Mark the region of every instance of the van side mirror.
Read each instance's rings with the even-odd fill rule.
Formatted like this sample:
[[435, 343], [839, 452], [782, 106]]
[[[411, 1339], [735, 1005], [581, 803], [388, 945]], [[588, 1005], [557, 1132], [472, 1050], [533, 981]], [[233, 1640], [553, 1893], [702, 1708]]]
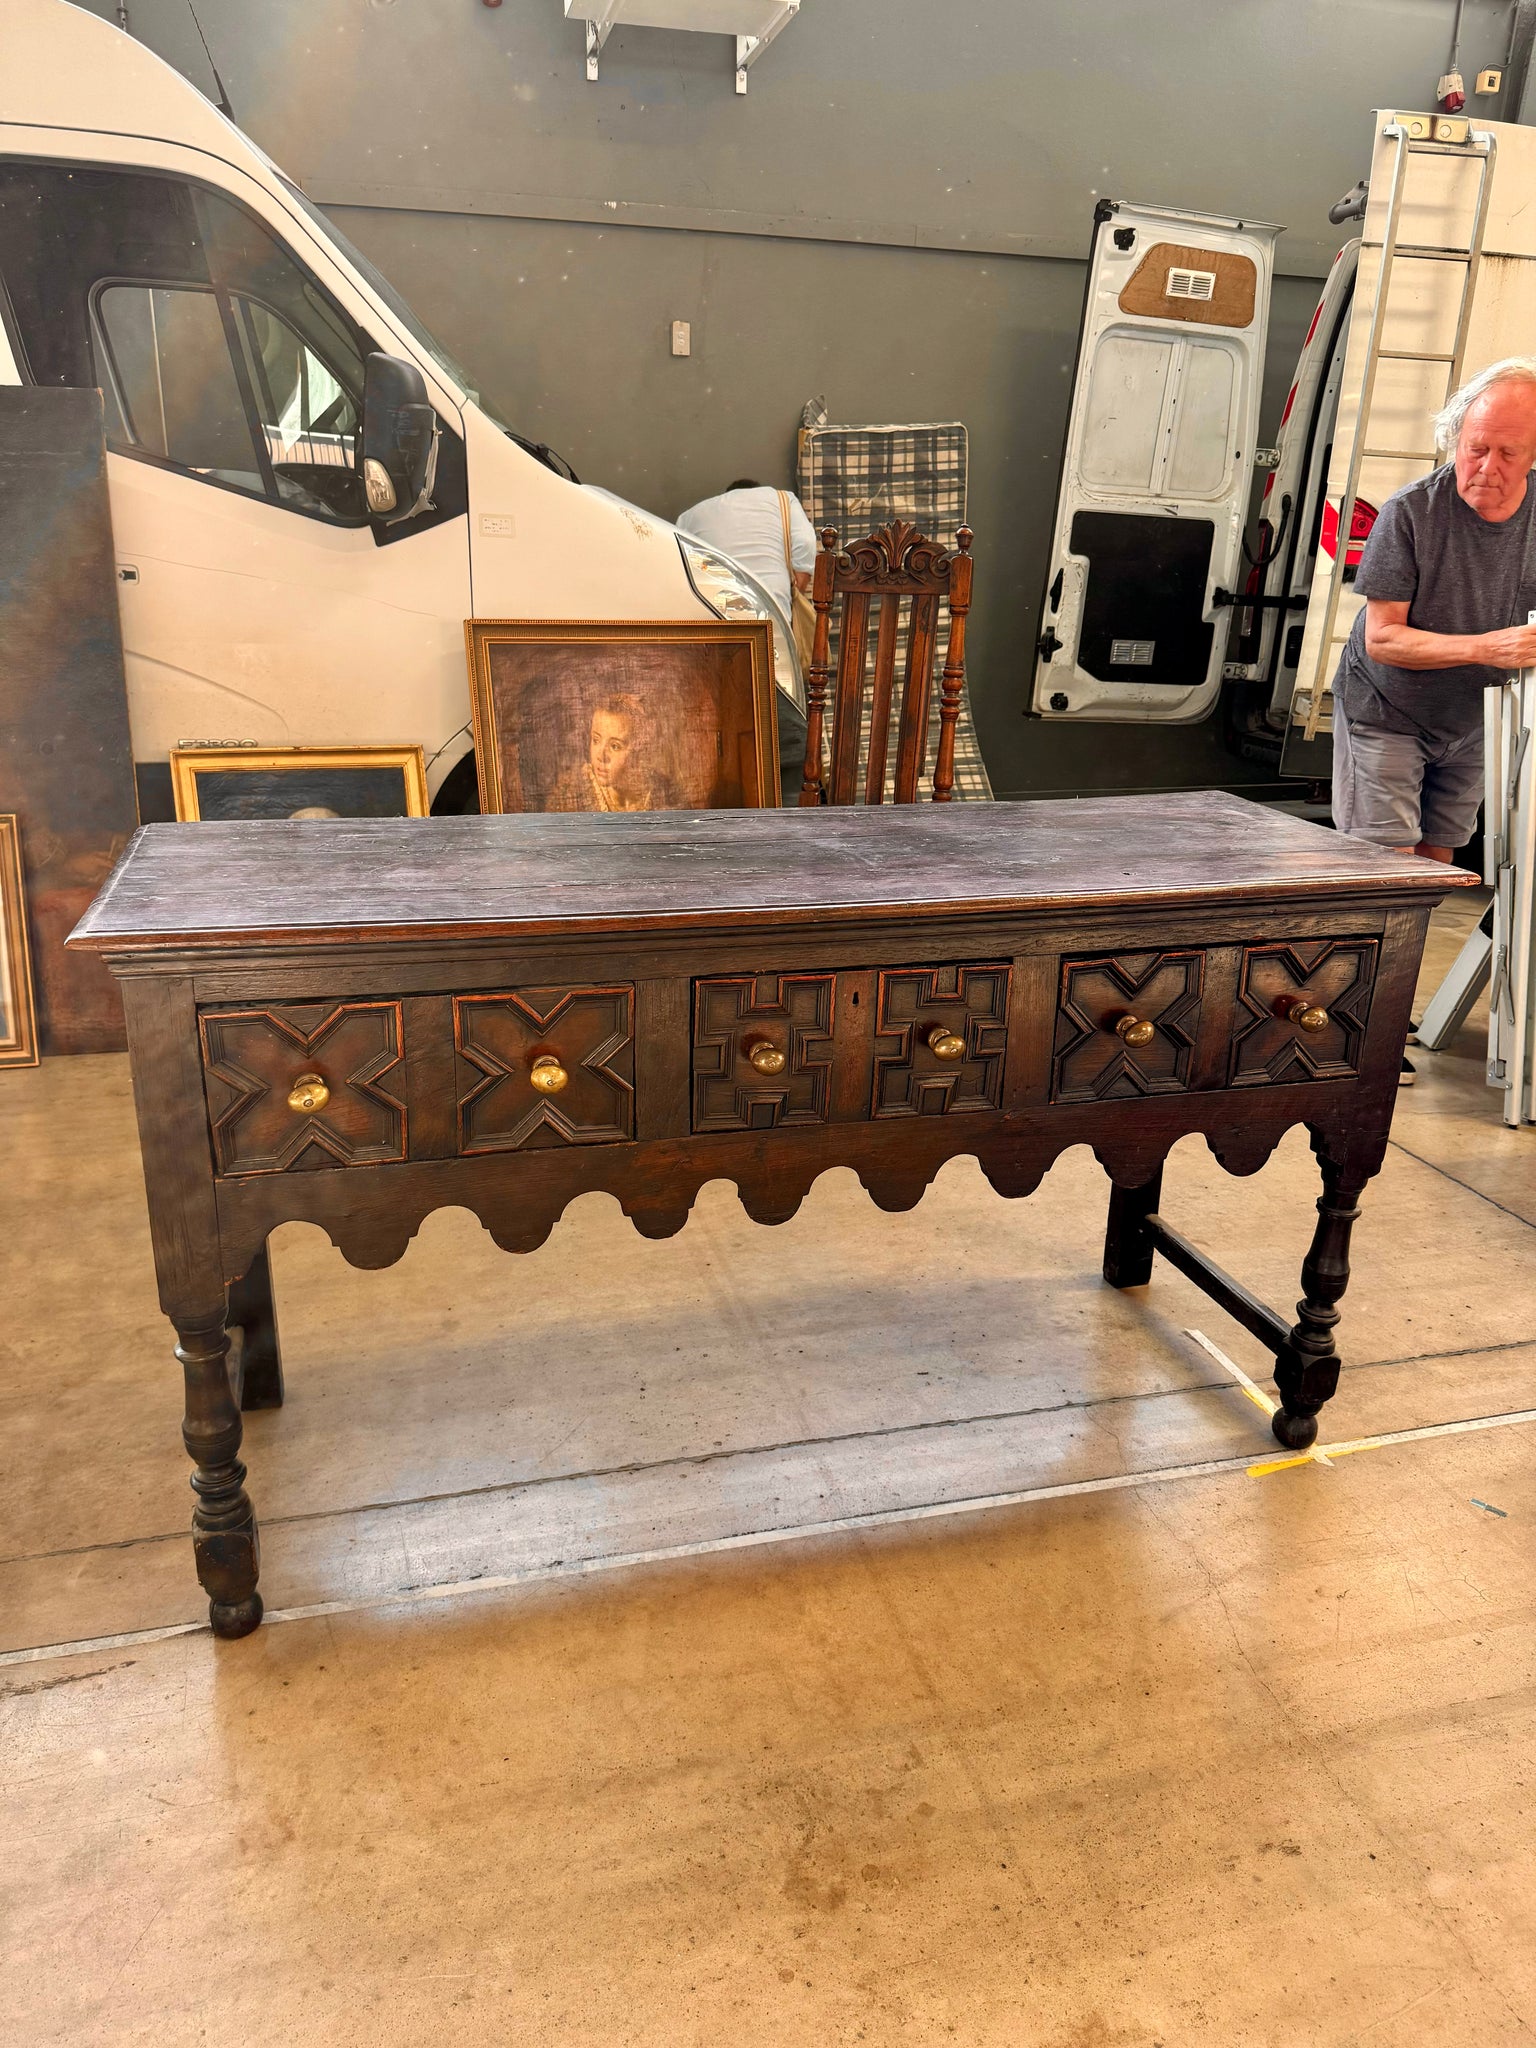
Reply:
[[366, 359], [362, 427], [362, 473], [369, 514], [386, 524], [395, 524], [430, 506], [438, 455], [439, 428], [421, 371], [413, 364], [377, 351]]

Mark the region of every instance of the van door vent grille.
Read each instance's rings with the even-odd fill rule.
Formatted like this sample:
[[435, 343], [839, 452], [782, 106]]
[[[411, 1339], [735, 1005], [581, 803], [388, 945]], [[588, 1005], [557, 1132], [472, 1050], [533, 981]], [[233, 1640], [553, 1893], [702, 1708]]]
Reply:
[[1171, 299], [1210, 301], [1214, 296], [1217, 273], [1173, 266], [1168, 272], [1164, 295]]

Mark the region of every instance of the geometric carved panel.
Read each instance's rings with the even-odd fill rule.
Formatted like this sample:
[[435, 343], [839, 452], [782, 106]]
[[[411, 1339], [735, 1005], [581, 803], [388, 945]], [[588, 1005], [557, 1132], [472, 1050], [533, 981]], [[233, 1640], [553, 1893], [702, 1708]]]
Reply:
[[[1358, 1071], [1378, 953], [1378, 940], [1366, 938], [1256, 945], [1245, 948], [1229, 1060], [1229, 1086], [1249, 1086], [1353, 1077]], [[1327, 1014], [1327, 1026], [1315, 1032], [1302, 1030], [1285, 1012], [1300, 997]]]
[[[705, 1133], [801, 1126], [826, 1122], [832, 1061], [835, 976], [831, 974], [764, 974], [696, 980], [692, 1060], [694, 1132]], [[760, 1046], [785, 1057], [781, 1070], [765, 1074], [753, 1066], [750, 1055]]]
[[[459, 1058], [458, 1150], [467, 1155], [563, 1145], [620, 1142], [634, 1137], [633, 987], [629, 984], [609, 987], [528, 988], [489, 995], [458, 996], [454, 1000], [454, 1039]], [[535, 1061], [546, 1054], [556, 1060], [568, 1079], [554, 1096], [536, 1090], [530, 1075]]]
[[[1001, 1107], [1011, 969], [1006, 963], [883, 970], [879, 976], [871, 1116], [876, 1119], [997, 1109]], [[941, 1061], [930, 1044], [930, 1034], [964, 1038], [966, 1050], [962, 1058]]]
[[[199, 1016], [208, 1107], [217, 1168], [221, 1174], [248, 1174], [400, 1162], [407, 1156], [406, 1110], [379, 1082], [402, 1058], [402, 1010], [398, 1001], [295, 1004], [246, 1010], [203, 1010]], [[321, 1108], [306, 1112], [291, 1109], [288, 1098], [301, 1075], [317, 1074], [330, 1092]]]
[[[1055, 1036], [1052, 1101], [1079, 1103], [1186, 1091], [1204, 987], [1205, 957], [1203, 951], [1163, 951], [1062, 960]], [[1115, 1028], [1127, 1018], [1154, 1025], [1153, 1035], [1145, 1045], [1129, 1046]]]

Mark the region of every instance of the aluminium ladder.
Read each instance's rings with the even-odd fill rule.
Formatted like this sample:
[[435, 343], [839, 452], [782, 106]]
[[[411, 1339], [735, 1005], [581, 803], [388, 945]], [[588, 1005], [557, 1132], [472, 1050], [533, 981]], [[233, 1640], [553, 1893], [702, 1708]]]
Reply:
[[1489, 817], [1497, 817], [1498, 829], [1490, 838], [1484, 873], [1493, 888], [1488, 1060], [1488, 1084], [1504, 1091], [1503, 1121], [1513, 1128], [1536, 1121], [1536, 984], [1533, 957], [1536, 928], [1533, 900], [1536, 878], [1536, 669], [1527, 669], [1485, 696]]
[[[1406, 116], [1389, 120], [1380, 133], [1396, 145], [1393, 169], [1382, 234], [1381, 257], [1345, 482], [1338, 509], [1337, 538], [1315, 671], [1306, 694], [1305, 740], [1312, 741], [1321, 727], [1339, 651], [1334, 635], [1349, 562], [1350, 540], [1363, 466], [1368, 461], [1418, 462], [1426, 475], [1439, 461], [1439, 450], [1391, 449], [1367, 445], [1377, 369], [1382, 360], [1442, 364], [1446, 370], [1445, 402], [1462, 381], [1476, 283], [1482, 257], [1497, 150], [1497, 138], [1490, 132], [1468, 128], [1466, 142], [1412, 140]], [[1481, 168], [1467, 247], [1401, 244], [1399, 236], [1408, 162], [1414, 156], [1461, 156], [1476, 155]], [[1449, 352], [1386, 348], [1383, 344], [1393, 268], [1398, 259], [1462, 265], [1463, 274], [1452, 348]]]

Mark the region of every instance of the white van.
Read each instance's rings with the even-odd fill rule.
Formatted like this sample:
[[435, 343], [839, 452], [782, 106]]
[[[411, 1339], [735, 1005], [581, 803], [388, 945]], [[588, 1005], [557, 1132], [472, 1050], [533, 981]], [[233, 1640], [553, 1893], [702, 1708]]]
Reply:
[[[500, 421], [389, 284], [263, 153], [174, 70], [120, 29], [62, 0], [4, 0], [0, 12], [0, 383], [101, 387], [134, 757], [144, 818], [171, 816], [168, 753], [189, 741], [287, 746], [422, 743], [435, 808], [475, 808], [465, 619], [779, 617], [764, 588], [725, 556], [604, 492], [577, 484], [563, 464]], [[804, 697], [787, 627], [774, 631], [781, 711]]]

